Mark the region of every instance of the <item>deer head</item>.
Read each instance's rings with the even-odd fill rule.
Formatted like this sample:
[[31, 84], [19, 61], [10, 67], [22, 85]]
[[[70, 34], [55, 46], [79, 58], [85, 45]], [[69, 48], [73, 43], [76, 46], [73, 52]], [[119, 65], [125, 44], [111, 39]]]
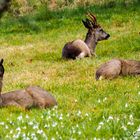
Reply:
[[0, 61], [0, 105], [2, 102], [1, 96], [2, 86], [2, 82], [4, 73], [3, 60], [2, 58]]
[[83, 19], [82, 21], [84, 25], [88, 30], [88, 34], [96, 36], [95, 37], [96, 43], [99, 41], [108, 39], [110, 36], [110, 35], [103, 30], [101, 26], [97, 23], [97, 19], [96, 18], [92, 13], [88, 13], [87, 16], [86, 20], [84, 21]]
[[4, 71], [3, 62], [5, 60], [1, 59], [0, 62], [0, 78], [3, 78]]

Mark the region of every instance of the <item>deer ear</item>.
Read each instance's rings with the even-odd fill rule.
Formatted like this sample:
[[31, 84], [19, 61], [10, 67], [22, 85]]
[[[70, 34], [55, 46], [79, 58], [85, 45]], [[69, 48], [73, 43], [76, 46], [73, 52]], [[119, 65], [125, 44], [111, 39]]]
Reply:
[[2, 58], [0, 61], [1, 66], [2, 65], [4, 60]]
[[82, 20], [83, 23], [85, 27], [89, 29], [89, 25], [88, 25], [87, 21]]

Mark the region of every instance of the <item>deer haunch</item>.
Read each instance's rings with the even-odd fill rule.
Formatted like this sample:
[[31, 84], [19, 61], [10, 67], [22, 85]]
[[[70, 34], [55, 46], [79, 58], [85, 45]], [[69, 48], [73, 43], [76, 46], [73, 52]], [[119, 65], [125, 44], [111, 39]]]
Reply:
[[103, 64], [97, 69], [96, 74], [96, 80], [101, 79], [99, 78], [112, 79], [119, 76], [120, 75], [126, 76], [127, 75], [139, 75], [140, 73], [140, 61], [130, 60], [114, 59], [111, 60]]
[[63, 58], [70, 58], [74, 59], [79, 58], [87, 57], [91, 55], [90, 52], [89, 48], [87, 47], [86, 43], [79, 39], [77, 40], [76, 40], [72, 42], [67, 43], [64, 47], [62, 52]]

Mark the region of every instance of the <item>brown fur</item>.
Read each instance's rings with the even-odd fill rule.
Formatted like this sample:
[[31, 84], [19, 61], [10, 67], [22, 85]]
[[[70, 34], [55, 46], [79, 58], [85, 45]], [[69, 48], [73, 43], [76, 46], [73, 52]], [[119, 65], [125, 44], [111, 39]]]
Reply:
[[51, 107], [57, 105], [57, 103], [54, 97], [49, 93], [43, 89], [39, 87], [35, 86], [31, 86], [26, 88], [27, 89], [12, 91], [7, 93], [1, 94], [2, 84], [3, 76], [4, 74], [3, 59], [0, 62], [0, 107], [9, 106], [14, 106], [21, 107], [25, 109], [28, 109], [32, 107], [45, 108]]
[[12, 91], [7, 93], [1, 94], [2, 102], [0, 105], [1, 107], [6, 106], [14, 106], [21, 107], [27, 109], [32, 108], [30, 107], [46, 108], [51, 107], [57, 105], [57, 103], [55, 99], [51, 94], [39, 87], [35, 86], [31, 86], [25, 89], [26, 90], [22, 90]]
[[140, 73], [140, 61], [130, 60], [114, 59], [111, 60], [103, 64], [97, 69], [96, 74], [96, 80], [100, 79], [102, 77], [106, 79], [112, 79], [119, 76], [120, 75], [126, 76], [127, 75], [139, 75]]

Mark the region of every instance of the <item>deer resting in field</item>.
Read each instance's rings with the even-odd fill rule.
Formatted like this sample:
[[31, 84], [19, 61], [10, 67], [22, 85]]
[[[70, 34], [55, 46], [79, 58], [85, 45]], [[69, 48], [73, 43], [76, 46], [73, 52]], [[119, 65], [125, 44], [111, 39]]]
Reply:
[[127, 75], [140, 75], [140, 61], [130, 60], [114, 59], [111, 60], [103, 64], [97, 69], [96, 74], [96, 80], [104, 78], [105, 79], [112, 79], [118, 77], [120, 75], [126, 76]]
[[95, 53], [96, 46], [98, 42], [99, 41], [108, 39], [111, 36], [103, 30], [99, 24], [97, 24], [97, 22], [96, 18], [93, 14], [89, 13], [87, 14], [88, 18], [87, 17], [85, 21], [83, 19], [82, 21], [84, 25], [88, 30], [85, 40], [85, 41], [78, 39], [71, 42], [66, 43], [62, 51], [62, 58], [70, 59], [74, 59], [86, 57], [89, 57], [93, 55], [97, 55]]
[[2, 86], [2, 82], [4, 73], [3, 60], [3, 58], [0, 62], [0, 107], [9, 106], [14, 106], [21, 107], [25, 109], [28, 109], [32, 107], [45, 108], [51, 107], [57, 105], [57, 103], [55, 99], [51, 94], [39, 87], [35, 86], [31, 86], [26, 88], [27, 89], [12, 91], [7, 93], [1, 94]]

